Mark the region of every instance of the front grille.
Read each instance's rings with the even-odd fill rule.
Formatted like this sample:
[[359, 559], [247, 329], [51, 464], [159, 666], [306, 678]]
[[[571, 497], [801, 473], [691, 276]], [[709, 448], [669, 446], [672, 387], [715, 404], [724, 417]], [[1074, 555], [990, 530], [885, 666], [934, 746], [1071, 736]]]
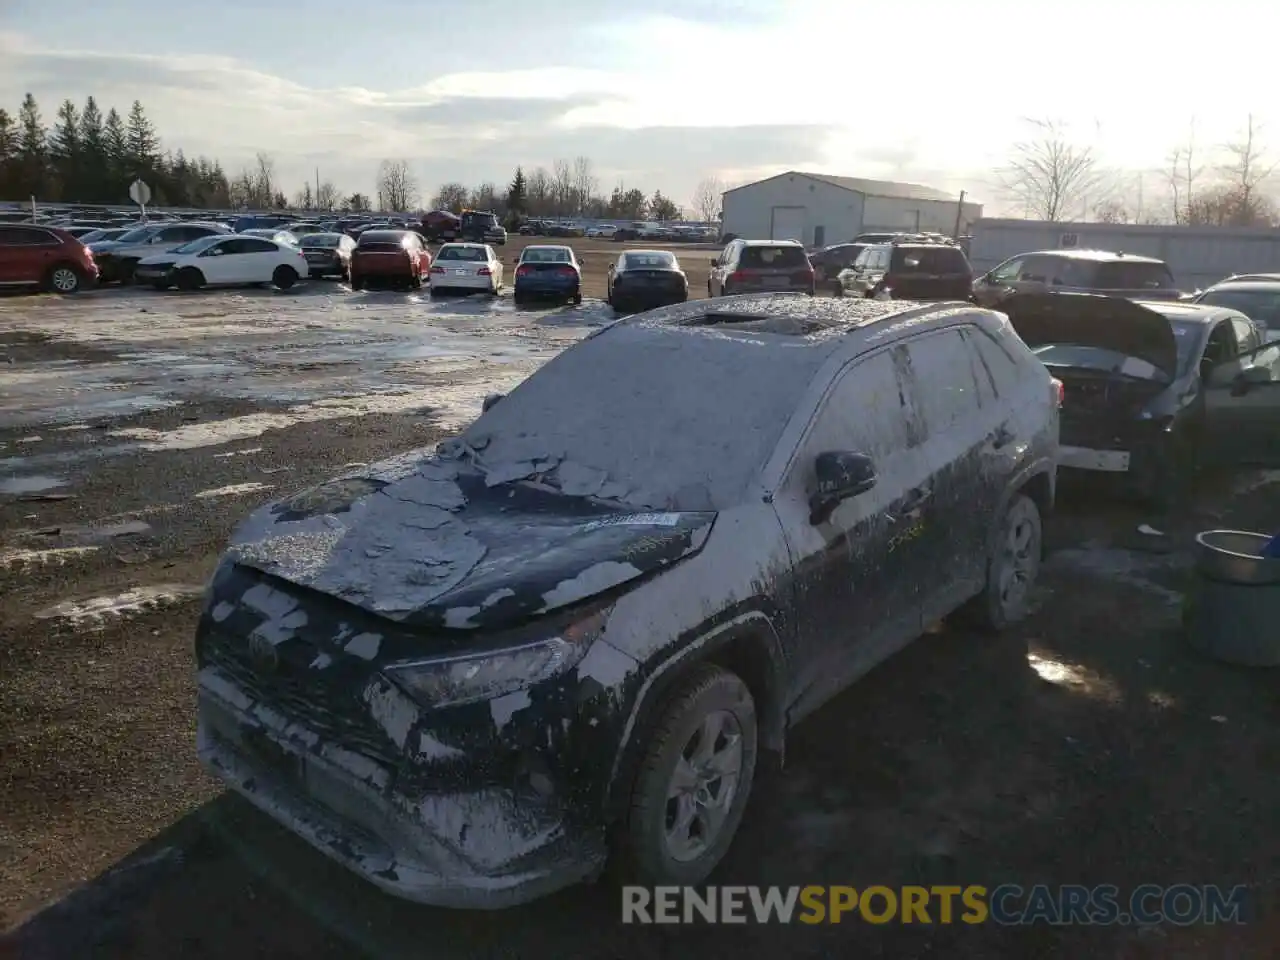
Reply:
[[326, 681], [325, 672], [283, 660], [272, 673], [262, 673], [253, 665], [245, 642], [220, 635], [210, 635], [203, 650], [209, 663], [222, 671], [252, 699], [270, 707], [331, 743], [379, 762], [389, 767], [395, 767], [400, 759], [394, 745], [357, 699], [357, 684], [349, 688]]

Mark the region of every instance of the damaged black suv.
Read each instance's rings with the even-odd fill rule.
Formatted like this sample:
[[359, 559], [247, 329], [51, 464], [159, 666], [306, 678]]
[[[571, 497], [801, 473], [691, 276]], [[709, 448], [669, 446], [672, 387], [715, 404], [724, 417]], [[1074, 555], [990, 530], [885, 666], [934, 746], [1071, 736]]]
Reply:
[[245, 521], [214, 575], [198, 629], [199, 753], [204, 765], [271, 816], [382, 889], [423, 903], [502, 907], [599, 874], [611, 852], [637, 882], [692, 885], [705, 879], [730, 846], [762, 760], [780, 757], [788, 728], [962, 604], [995, 629], [1024, 616], [1042, 555], [1041, 523], [1055, 496], [1059, 388], [1000, 314], [967, 304], [929, 306], [764, 294], [681, 304], [610, 325], [559, 355], [484, 412], [459, 438], [337, 479], [262, 509]]

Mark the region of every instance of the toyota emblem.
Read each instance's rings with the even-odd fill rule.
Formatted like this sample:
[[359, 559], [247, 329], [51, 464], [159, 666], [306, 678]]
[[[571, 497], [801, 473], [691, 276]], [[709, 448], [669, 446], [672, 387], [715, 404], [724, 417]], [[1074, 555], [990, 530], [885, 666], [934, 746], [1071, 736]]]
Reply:
[[261, 635], [252, 635], [249, 639], [248, 650], [251, 662], [256, 671], [263, 674], [275, 672], [279, 663], [279, 656], [275, 646], [271, 641]]

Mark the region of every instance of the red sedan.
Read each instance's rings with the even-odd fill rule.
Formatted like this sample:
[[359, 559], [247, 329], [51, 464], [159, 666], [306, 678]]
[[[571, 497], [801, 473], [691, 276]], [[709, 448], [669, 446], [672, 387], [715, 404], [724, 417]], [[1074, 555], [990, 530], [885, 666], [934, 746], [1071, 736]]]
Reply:
[[353, 290], [361, 290], [368, 286], [402, 286], [418, 290], [430, 273], [432, 257], [421, 237], [410, 230], [367, 230], [360, 235], [350, 259], [350, 281]]

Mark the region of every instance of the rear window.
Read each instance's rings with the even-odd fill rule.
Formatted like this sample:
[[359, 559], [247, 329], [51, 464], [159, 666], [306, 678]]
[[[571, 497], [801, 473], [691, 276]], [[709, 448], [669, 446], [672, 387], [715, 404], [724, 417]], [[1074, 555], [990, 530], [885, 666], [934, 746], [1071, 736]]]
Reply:
[[1174, 282], [1171, 273], [1165, 264], [1157, 262], [1127, 262], [1120, 261], [1098, 263], [1095, 285], [1099, 290], [1161, 290], [1173, 288]]
[[808, 261], [804, 250], [798, 246], [786, 245], [788, 246], [748, 246], [743, 249], [739, 261], [740, 266], [746, 268], [798, 268], [808, 266]]
[[624, 256], [624, 265], [626, 269], [673, 269], [676, 265], [675, 257], [668, 253], [656, 252], [658, 253], [629, 253]]
[[436, 260], [444, 260], [478, 262], [487, 261], [487, 254], [483, 249], [474, 247], [454, 247], [446, 246], [440, 250]]
[[961, 250], [953, 247], [896, 247], [892, 253], [891, 270], [896, 273], [951, 274], [970, 273], [969, 263]]
[[1220, 306], [1237, 310], [1272, 331], [1280, 331], [1280, 286], [1273, 289], [1242, 289], [1227, 286], [1206, 291], [1199, 299], [1198, 303]]
[[521, 258], [523, 262], [538, 263], [569, 263], [569, 255], [567, 250], [555, 248], [526, 248]]

